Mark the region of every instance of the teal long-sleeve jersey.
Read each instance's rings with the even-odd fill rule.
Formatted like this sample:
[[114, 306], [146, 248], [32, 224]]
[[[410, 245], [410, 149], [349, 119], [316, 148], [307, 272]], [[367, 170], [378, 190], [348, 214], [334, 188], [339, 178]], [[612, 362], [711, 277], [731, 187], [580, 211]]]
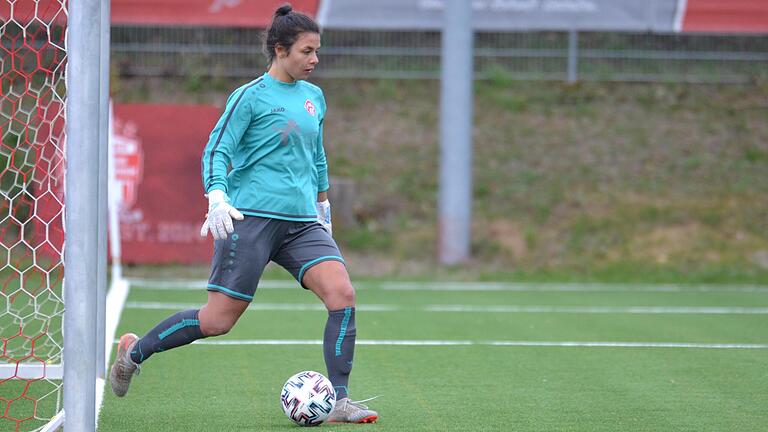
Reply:
[[212, 131], [202, 157], [202, 178], [205, 191], [220, 189], [227, 193], [233, 206], [247, 215], [295, 221], [313, 221], [317, 219], [316, 206], [317, 193], [328, 190], [327, 164], [322, 139], [326, 105], [321, 88], [305, 81], [283, 83], [266, 74], [236, 89], [228, 98], [224, 112]]

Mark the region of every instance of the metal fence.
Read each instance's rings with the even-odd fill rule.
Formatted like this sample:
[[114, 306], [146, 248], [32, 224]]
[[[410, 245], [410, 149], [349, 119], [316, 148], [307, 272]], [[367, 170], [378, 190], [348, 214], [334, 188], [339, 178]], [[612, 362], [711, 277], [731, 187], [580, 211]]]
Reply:
[[[479, 80], [499, 75], [515, 79], [548, 80], [638, 81], [738, 83], [768, 78], [768, 35], [721, 35], [583, 32], [525, 32], [491, 33], [480, 32], [475, 35], [475, 75]], [[113, 64], [121, 75], [154, 76], [182, 76], [251, 77], [263, 70], [265, 65], [261, 49], [261, 31], [256, 29], [180, 27], [135, 27], [113, 26], [112, 39]], [[439, 78], [440, 58], [440, 32], [332, 30], [324, 32], [318, 77], [361, 78], [428, 79]]]

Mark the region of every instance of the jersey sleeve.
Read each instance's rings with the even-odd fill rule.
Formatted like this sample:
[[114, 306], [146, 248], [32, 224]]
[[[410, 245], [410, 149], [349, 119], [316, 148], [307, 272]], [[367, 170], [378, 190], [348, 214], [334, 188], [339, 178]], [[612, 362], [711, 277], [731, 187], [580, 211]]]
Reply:
[[318, 192], [326, 192], [329, 188], [328, 171], [326, 155], [325, 154], [323, 144], [323, 126], [326, 109], [326, 105], [324, 97], [321, 92], [320, 96], [322, 117], [320, 118], [319, 127], [316, 146], [317, 146], [316, 151], [315, 163], [317, 172], [317, 176]]
[[214, 127], [202, 154], [202, 177], [204, 189], [208, 192], [213, 189], [220, 189], [227, 192], [227, 179], [228, 169], [237, 146], [250, 124], [252, 116], [251, 102], [246, 96], [247, 87], [239, 91], [235, 91], [228, 99], [224, 112]]

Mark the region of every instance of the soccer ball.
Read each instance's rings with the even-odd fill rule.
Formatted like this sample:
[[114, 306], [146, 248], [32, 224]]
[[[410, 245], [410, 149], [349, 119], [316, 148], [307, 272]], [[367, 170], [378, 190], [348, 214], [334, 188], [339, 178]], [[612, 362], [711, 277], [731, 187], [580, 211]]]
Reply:
[[335, 391], [331, 382], [322, 374], [312, 371], [303, 371], [294, 375], [287, 380], [282, 389], [281, 396], [281, 405], [286, 415], [295, 423], [301, 426], [317, 426], [328, 418], [335, 405], [336, 399]]

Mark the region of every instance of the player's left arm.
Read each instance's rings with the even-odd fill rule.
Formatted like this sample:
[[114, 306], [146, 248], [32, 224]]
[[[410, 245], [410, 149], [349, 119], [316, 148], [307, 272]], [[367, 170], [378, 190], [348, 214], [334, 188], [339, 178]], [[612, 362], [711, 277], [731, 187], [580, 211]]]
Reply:
[[332, 234], [332, 230], [331, 209], [330, 203], [327, 197], [327, 192], [319, 192], [317, 199], [316, 206], [318, 218], [318, 222], [324, 227], [329, 234]]
[[[323, 119], [320, 122], [318, 135], [316, 145], [315, 158], [315, 162], [317, 177], [318, 193], [325, 193], [329, 188], [328, 169], [326, 156], [323, 145]], [[319, 196], [317, 201], [320, 201]]]

